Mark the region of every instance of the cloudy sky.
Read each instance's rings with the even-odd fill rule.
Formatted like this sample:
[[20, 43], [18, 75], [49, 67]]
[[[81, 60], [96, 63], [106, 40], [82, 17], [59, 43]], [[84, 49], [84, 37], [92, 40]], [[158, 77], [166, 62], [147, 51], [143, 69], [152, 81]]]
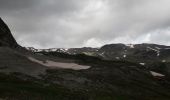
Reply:
[[4, 19], [11, 29], [12, 32], [18, 43], [24, 46], [32, 46], [38, 48], [52, 48], [54, 47], [59, 48], [80, 47], [87, 46], [98, 47], [105, 44], [116, 43], [157, 43], [161, 44], [170, 45], [170, 0], [0, 0], [0, 16]]

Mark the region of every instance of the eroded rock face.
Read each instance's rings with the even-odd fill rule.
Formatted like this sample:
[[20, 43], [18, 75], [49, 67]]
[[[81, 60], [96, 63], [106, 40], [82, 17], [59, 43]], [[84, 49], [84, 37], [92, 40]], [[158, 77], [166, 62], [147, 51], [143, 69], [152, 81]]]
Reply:
[[16, 41], [12, 35], [10, 30], [3, 20], [0, 18], [0, 46], [5, 46], [9, 47], [14, 48], [18, 47], [18, 45]]

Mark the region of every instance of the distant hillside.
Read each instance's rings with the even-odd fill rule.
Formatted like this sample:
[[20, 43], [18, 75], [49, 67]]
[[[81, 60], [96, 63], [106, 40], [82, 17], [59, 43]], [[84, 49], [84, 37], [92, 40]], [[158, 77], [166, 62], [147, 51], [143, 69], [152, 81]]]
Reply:
[[170, 61], [170, 46], [161, 45], [157, 44], [150, 44], [144, 43], [142, 44], [111, 44], [105, 45], [100, 48], [82, 47], [84, 48], [70, 48], [64, 49], [66, 48], [61, 48], [43, 49], [36, 49], [32, 47], [26, 48], [28, 50], [34, 52], [55, 52], [69, 54], [73, 55], [80, 54], [85, 54], [85, 55], [98, 57], [107, 60], [121, 60], [134, 61], [140, 63], [145, 63], [153, 61], [167, 62]]

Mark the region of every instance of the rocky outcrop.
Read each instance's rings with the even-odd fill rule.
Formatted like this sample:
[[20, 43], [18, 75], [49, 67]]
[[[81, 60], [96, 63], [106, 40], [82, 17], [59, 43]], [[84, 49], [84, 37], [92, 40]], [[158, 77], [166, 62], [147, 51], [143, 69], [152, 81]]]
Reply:
[[10, 30], [3, 20], [0, 18], [0, 46], [5, 46], [13, 48], [15, 48], [19, 46], [16, 41], [12, 35]]

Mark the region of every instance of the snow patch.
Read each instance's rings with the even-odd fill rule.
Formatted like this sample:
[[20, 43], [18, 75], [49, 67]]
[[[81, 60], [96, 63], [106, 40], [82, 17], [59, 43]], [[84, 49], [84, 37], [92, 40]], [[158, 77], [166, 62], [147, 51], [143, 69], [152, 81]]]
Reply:
[[159, 50], [162, 48], [156, 47], [155, 48]]
[[143, 66], [146, 64], [144, 63], [138, 63]]
[[118, 60], [120, 60], [120, 57], [114, 57]]
[[50, 68], [58, 68], [69, 69], [78, 70], [89, 69], [90, 67], [91, 66], [79, 65], [75, 63], [69, 63], [57, 62], [49, 60], [43, 61], [41, 61], [32, 57], [28, 57], [29, 60], [33, 62], [37, 63]]
[[149, 72], [155, 77], [164, 77], [165, 75], [152, 71]]
[[134, 48], [134, 45], [132, 44], [126, 44], [126, 46], [128, 46], [130, 48]]
[[105, 52], [103, 52], [98, 55], [103, 56], [104, 56]]
[[70, 49], [66, 48], [63, 50], [67, 51]]
[[158, 50], [156, 49], [150, 48], [152, 47], [148, 47], [146, 48], [154, 51], [157, 53], [157, 56], [160, 56], [160, 52], [158, 48]]
[[162, 60], [162, 62], [166, 62], [166, 60]]

